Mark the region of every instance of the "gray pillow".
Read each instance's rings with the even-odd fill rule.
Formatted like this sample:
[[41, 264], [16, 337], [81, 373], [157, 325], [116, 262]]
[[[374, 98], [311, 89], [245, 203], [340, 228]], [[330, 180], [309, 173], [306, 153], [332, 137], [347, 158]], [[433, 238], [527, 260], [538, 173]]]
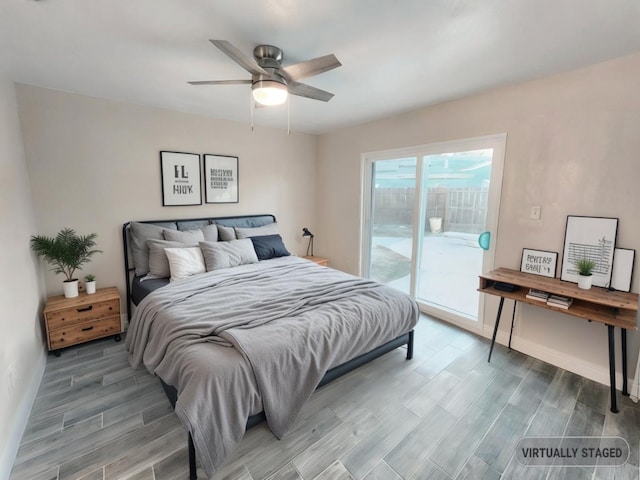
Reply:
[[214, 242], [218, 241], [218, 226], [214, 224], [209, 225], [205, 226], [202, 229], [204, 236], [204, 241], [207, 241]]
[[158, 225], [136, 222], [131, 222], [130, 227], [130, 241], [132, 257], [136, 275], [143, 275], [149, 272], [149, 251], [147, 242], [150, 239], [164, 240], [163, 232], [168, 229], [173, 230], [177, 229], [175, 222], [169, 222]]
[[258, 259], [251, 239], [241, 239], [222, 242], [200, 242], [200, 247], [204, 257], [207, 271], [212, 271], [246, 264], [257, 263]]
[[217, 225], [219, 240], [224, 241], [231, 241], [237, 239], [235, 231], [233, 227], [226, 227], [221, 225]]
[[195, 220], [177, 221], [178, 230], [182, 231], [202, 229], [205, 226], [210, 224], [210, 221], [207, 219], [203, 220]]
[[197, 244], [199, 242], [205, 240], [203, 231], [201, 230], [177, 231], [179, 230], [166, 230], [164, 233], [164, 239], [170, 241], [175, 241], [185, 243]]
[[274, 235], [278, 234], [278, 223], [273, 223], [264, 226], [252, 228], [245, 228], [235, 227], [236, 238], [240, 239], [259, 236]]
[[191, 244], [187, 244], [175, 241], [159, 240], [152, 239], [147, 241], [149, 252], [149, 274], [161, 278], [169, 278], [171, 275], [169, 262], [164, 249], [167, 248], [193, 247], [197, 247], [198, 243]]

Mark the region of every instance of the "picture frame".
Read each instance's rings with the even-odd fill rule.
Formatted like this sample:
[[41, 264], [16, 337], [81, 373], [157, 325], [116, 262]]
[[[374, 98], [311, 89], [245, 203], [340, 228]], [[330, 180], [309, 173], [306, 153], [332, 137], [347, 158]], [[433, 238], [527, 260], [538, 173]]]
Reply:
[[558, 253], [554, 252], [524, 248], [523, 249], [520, 271], [523, 272], [553, 278], [555, 278], [556, 274]]
[[606, 288], [610, 286], [612, 272], [614, 252], [618, 225], [618, 218], [606, 217], [570, 216], [567, 219], [562, 263], [561, 280], [577, 283], [579, 274], [574, 262], [582, 258], [592, 260], [595, 264], [592, 277], [592, 285]]
[[235, 156], [208, 154], [204, 154], [205, 203], [239, 203], [239, 159]]
[[611, 289], [626, 292], [630, 292], [631, 288], [635, 258], [635, 249], [615, 248], [614, 254], [611, 283]]
[[181, 152], [165, 151], [160, 151], [162, 198], [163, 206], [183, 206], [202, 205], [200, 168], [201, 162], [199, 154]]

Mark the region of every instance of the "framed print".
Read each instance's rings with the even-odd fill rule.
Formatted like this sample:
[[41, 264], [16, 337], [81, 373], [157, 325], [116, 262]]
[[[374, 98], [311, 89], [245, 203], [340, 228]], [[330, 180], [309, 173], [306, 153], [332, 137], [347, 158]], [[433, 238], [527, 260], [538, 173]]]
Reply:
[[556, 268], [558, 253], [524, 248], [522, 255], [520, 271], [523, 272], [554, 278], [556, 273]]
[[175, 206], [198, 205], [202, 205], [201, 190], [200, 163], [200, 155], [189, 153], [160, 151], [161, 163], [162, 191], [163, 202], [163, 206]]
[[205, 203], [239, 203], [238, 182], [238, 157], [220, 155], [204, 154]]
[[611, 282], [611, 289], [627, 292], [631, 292], [631, 286], [635, 255], [635, 250], [631, 249], [615, 248], [614, 254], [612, 275]]
[[611, 279], [614, 253], [618, 222], [618, 218], [575, 216], [568, 216], [565, 235], [561, 279], [578, 283], [578, 273], [575, 262], [581, 259], [587, 259], [596, 263], [593, 272], [592, 286], [609, 287]]

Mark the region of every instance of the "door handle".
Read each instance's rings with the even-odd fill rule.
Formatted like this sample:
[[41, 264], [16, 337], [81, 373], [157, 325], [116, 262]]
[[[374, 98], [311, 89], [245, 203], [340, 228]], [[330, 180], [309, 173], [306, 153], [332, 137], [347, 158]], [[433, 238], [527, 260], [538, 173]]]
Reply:
[[491, 234], [489, 231], [485, 231], [480, 234], [478, 238], [478, 244], [483, 250], [487, 250], [490, 248], [491, 238]]

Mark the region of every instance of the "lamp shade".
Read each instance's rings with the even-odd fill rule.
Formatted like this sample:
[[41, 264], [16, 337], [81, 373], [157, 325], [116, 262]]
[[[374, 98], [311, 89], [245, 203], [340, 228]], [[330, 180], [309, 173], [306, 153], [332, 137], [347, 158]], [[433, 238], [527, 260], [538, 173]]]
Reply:
[[286, 85], [273, 80], [258, 80], [252, 84], [252, 93], [255, 101], [263, 105], [270, 106], [281, 105], [287, 100], [288, 92]]
[[314, 234], [306, 227], [305, 227], [301, 230], [303, 230], [303, 237], [309, 237], [309, 243], [308, 243], [306, 255], [309, 256], [309, 255], [313, 256], [313, 244]]

